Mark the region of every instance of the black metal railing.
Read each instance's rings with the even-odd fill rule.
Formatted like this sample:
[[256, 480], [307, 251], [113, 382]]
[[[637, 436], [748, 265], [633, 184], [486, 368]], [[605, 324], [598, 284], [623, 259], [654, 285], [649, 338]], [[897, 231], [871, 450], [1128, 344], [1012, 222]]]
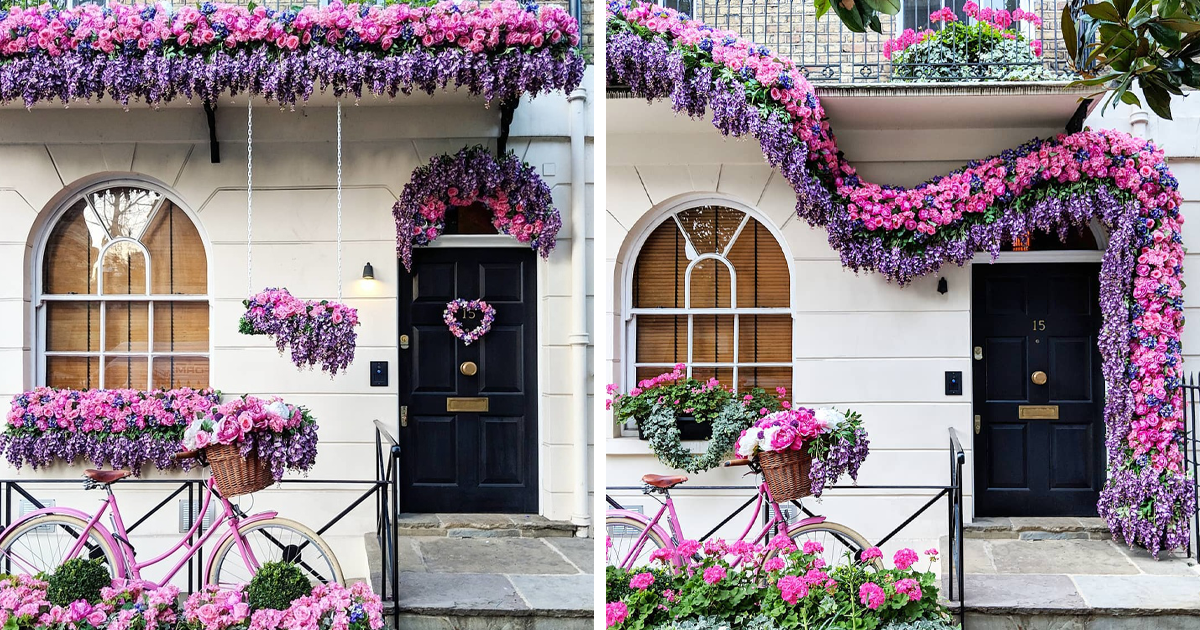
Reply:
[[[934, 492], [933, 496], [878, 541], [873, 541], [874, 546], [883, 546], [945, 497], [947, 504], [947, 522], [948, 552], [950, 556], [948, 572], [943, 578], [947, 586], [946, 601], [957, 604], [958, 614], [965, 630], [964, 603], [965, 599], [963, 539], [964, 526], [963, 483], [963, 467], [966, 461], [965, 454], [955, 430], [952, 426], [949, 430], [949, 483], [944, 485], [840, 485], [827, 487], [825, 491], [834, 490], [913, 491]], [[670, 491], [757, 491], [758, 485], [692, 485], [684, 484], [673, 487]], [[702, 542], [710, 538], [726, 524], [757, 501], [752, 497], [698, 540]], [[606, 491], [642, 491], [644, 486], [608, 486]], [[790, 503], [808, 517], [817, 516], [798, 501]], [[606, 493], [606, 501], [613, 509], [625, 509], [615, 498]], [[764, 506], [763, 519], [769, 518], [768, 507]], [[852, 527], [852, 523], [845, 524]]]
[[[375, 498], [376, 520], [376, 534], [382, 553], [382, 567], [379, 594], [386, 603], [392, 603], [393, 628], [397, 628], [398, 612], [394, 605], [398, 594], [399, 565], [395, 545], [395, 525], [399, 493], [398, 479], [400, 448], [385, 424], [375, 420], [376, 470], [375, 479], [361, 480], [339, 479], [289, 479], [282, 482], [282, 486], [305, 485], [318, 485], [349, 492], [362, 491], [346, 507], [314, 531], [319, 535], [324, 534], [371, 498]], [[114, 492], [119, 493], [129, 487], [165, 486], [170, 493], [126, 528], [131, 535], [145, 522], [163, 510], [174, 499], [186, 496], [189, 503], [184, 525], [190, 530], [198, 516], [194, 509], [203, 501], [207, 479], [151, 479], [131, 478], [115, 483]], [[33, 489], [39, 487], [59, 487], [82, 484], [80, 478], [30, 478], [0, 479], [0, 514], [4, 515], [0, 528], [6, 528], [22, 515], [14, 510], [22, 498], [34, 509], [46, 508]], [[193, 592], [203, 585], [204, 549], [200, 549], [185, 565], [188, 592]], [[188, 543], [194, 543], [204, 530], [203, 524], [189, 539]]]
[[[1182, 388], [1184, 396], [1184, 470], [1193, 480], [1200, 480], [1200, 421], [1200, 383], [1197, 383], [1197, 377], [1195, 373], [1187, 376]], [[1193, 490], [1193, 500], [1197, 507], [1196, 512], [1190, 516], [1190, 535], [1188, 541], [1186, 551], [1188, 557], [1200, 558], [1200, 495], [1200, 489]]]
[[[1040, 61], [1027, 63], [1000, 61], [893, 63], [884, 53], [885, 42], [896, 37], [909, 28], [920, 31], [930, 26], [929, 15], [947, 7], [964, 23], [967, 19], [964, 6], [968, 0], [904, 0], [896, 16], [881, 15], [882, 34], [871, 31], [860, 34], [849, 31], [831, 11], [817, 21], [813, 0], [658, 0], [661, 4], [678, 10], [717, 28], [733, 31], [795, 62], [813, 83], [835, 84], [926, 81], [1061, 80], [1071, 76], [1068, 55], [1059, 33], [1062, 9], [1070, 0], [1033, 0], [1029, 4], [1016, 0], [974, 0], [978, 6], [1010, 10], [1018, 8], [1033, 13], [1042, 21], [1039, 27], [1023, 21], [1018, 29], [1029, 42], [1039, 42], [1042, 52]], [[973, 42], [962, 41], [964, 48]]]

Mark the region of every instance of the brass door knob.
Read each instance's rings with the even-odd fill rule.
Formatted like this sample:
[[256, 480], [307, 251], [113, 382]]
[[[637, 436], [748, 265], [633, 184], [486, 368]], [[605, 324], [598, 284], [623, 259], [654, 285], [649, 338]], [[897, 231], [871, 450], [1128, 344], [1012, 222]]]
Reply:
[[1038, 370], [1032, 373], [1031, 377], [1031, 381], [1036, 385], [1045, 385], [1047, 381], [1047, 374], [1043, 371]]
[[463, 375], [468, 376], [473, 376], [477, 373], [478, 369], [476, 363], [469, 361], [464, 361], [460, 366], [460, 371]]

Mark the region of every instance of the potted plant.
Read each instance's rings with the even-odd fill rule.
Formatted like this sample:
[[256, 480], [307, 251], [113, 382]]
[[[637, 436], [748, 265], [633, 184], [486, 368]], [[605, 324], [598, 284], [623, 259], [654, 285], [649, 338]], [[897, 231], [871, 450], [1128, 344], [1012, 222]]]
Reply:
[[706, 421], [733, 398], [733, 394], [722, 386], [716, 378], [702, 381], [686, 376], [686, 366], [682, 363], [674, 366], [673, 370], [648, 379], [643, 379], [627, 394], [618, 393], [615, 385], [609, 385], [609, 408], [613, 410], [616, 421], [622, 423], [632, 420], [638, 425], [639, 439], [648, 440], [646, 421], [656, 406], [664, 406], [674, 411], [675, 423], [682, 440], [706, 440], [712, 438], [712, 425]]
[[766, 415], [740, 435], [734, 450], [739, 457], [757, 459], [775, 500], [788, 501], [811, 495], [820, 496], [826, 484], [834, 484], [846, 473], [856, 481], [859, 469], [869, 452], [869, 440], [859, 414], [850, 410], [840, 411], [830, 408], [814, 410], [802, 407], [794, 407]]

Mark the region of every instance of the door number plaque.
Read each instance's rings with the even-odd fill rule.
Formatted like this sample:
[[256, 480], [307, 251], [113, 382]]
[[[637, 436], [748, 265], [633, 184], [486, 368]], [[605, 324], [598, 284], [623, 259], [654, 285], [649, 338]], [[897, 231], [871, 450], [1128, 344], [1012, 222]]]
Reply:
[[1055, 420], [1059, 419], [1059, 405], [1020, 405], [1018, 409], [1019, 419], [1028, 420], [1035, 420], [1039, 419], [1050, 420]]
[[489, 399], [486, 397], [448, 397], [446, 400], [446, 412], [485, 412], [489, 411]]

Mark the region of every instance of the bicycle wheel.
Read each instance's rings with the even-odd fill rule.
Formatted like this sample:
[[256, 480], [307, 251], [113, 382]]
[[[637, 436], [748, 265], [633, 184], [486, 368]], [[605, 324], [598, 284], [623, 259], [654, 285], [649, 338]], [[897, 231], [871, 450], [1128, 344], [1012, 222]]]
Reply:
[[633, 555], [632, 562], [626, 562], [642, 534], [648, 527], [646, 523], [629, 517], [619, 516], [607, 516], [606, 521], [606, 531], [608, 543], [606, 550], [606, 566], [618, 566], [632, 570], [651, 566], [651, 554], [656, 550], [673, 546], [668, 541], [664, 540], [652, 529], [646, 532], [645, 539]]
[[[95, 529], [87, 529], [87, 522], [74, 516], [55, 514], [46, 514], [31, 519], [18, 525], [0, 536], [0, 572], [7, 574], [36, 576], [40, 573], [51, 573], [72, 557], [100, 559], [110, 575], [117, 578], [117, 553]], [[73, 556], [69, 554], [87, 530], [87, 539], [79, 553]]]
[[[296, 564], [312, 583], [344, 583], [341, 567], [329, 546], [315, 533], [305, 526], [289, 519], [271, 518], [240, 525], [239, 531], [253, 560], [259, 567], [268, 562], [286, 561]], [[206, 584], [228, 586], [249, 582], [256, 570], [248, 566], [232, 535], [223, 540], [214, 553]]]
[[[863, 536], [854, 530], [838, 523], [825, 521], [806, 525], [796, 525], [789, 529], [788, 535], [799, 550], [803, 548], [805, 543], [810, 541], [820, 544], [823, 550], [818, 556], [824, 560], [828, 567], [845, 561], [847, 554], [857, 560], [864, 550], [872, 546]], [[877, 570], [882, 570], [883, 566], [878, 558], [866, 564]], [[772, 549], [764, 560], [774, 557], [778, 552]]]

